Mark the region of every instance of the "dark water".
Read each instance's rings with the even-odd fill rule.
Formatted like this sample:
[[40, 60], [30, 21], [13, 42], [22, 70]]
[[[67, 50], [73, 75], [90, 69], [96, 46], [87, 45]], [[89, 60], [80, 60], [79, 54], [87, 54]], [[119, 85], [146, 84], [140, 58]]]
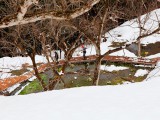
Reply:
[[[66, 70], [66, 74], [62, 77], [65, 83], [67, 88], [75, 87], [86, 86], [91, 86], [93, 81], [92, 81], [93, 79], [94, 65], [89, 65], [88, 70], [89, 71], [85, 71], [85, 66], [83, 65], [77, 65], [73, 67], [74, 68], [68, 67]], [[107, 82], [122, 77], [129, 77], [131, 73], [130, 69], [126, 69], [126, 70], [117, 71], [113, 72], [101, 71], [99, 84], [102, 85], [106, 85]], [[48, 80], [49, 79], [53, 77], [52, 71], [50, 70], [49, 70], [44, 73], [48, 76]], [[55, 88], [58, 89], [62, 89], [64, 87], [62, 83], [61, 83]]]

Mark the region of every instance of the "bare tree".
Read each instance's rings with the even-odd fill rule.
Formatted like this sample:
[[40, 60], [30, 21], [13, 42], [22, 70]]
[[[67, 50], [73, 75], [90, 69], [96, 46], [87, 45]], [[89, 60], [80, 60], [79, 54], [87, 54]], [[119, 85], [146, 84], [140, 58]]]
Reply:
[[[138, 13], [137, 11], [135, 14], [138, 18], [136, 19], [138, 26], [139, 30], [139, 34], [137, 39], [138, 47], [138, 56], [141, 57], [141, 42], [142, 38], [146, 37], [146, 34], [149, 34], [147, 33], [153, 30], [151, 30], [152, 28], [153, 27], [149, 28], [144, 28], [147, 26], [147, 22], [151, 19], [150, 16], [150, 11], [154, 9], [154, 7], [155, 9], [157, 5], [156, 1], [155, 3], [151, 3], [150, 6], [146, 6], [144, 2], [144, 0], [142, 0], [138, 2], [138, 5], [140, 9]], [[145, 16], [141, 16], [143, 12], [144, 9], [146, 9], [146, 13]], [[157, 21], [159, 21], [158, 18]]]

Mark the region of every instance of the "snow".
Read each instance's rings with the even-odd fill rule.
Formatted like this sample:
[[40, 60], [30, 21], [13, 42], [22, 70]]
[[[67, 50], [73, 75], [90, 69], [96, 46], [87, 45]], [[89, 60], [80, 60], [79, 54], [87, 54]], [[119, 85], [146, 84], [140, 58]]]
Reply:
[[147, 80], [151, 80], [158, 79], [158, 77], [160, 81], [160, 62], [158, 62], [155, 68], [155, 69], [152, 70], [148, 75], [146, 79]]
[[28, 82], [27, 84], [23, 86], [20, 90], [15, 93], [15, 95], [17, 95], [28, 85], [30, 84]]
[[16, 88], [20, 86], [19, 82], [18, 84], [13, 85], [13, 86], [8, 88], [7, 91], [10, 93], [16, 89]]
[[108, 66], [102, 65], [100, 67], [101, 70], [105, 70], [110, 72], [115, 71], [123, 70], [130, 69], [128, 67], [124, 67], [112, 65]]
[[32, 77], [27, 80], [29, 81], [34, 81], [36, 78], [36, 76], [32, 76]]
[[[156, 29], [159, 25], [160, 13], [160, 9], [156, 9], [147, 14], [143, 15], [140, 17], [141, 21], [141, 23], [136, 22], [138, 21], [137, 18], [126, 22], [119, 26], [111, 30], [104, 35], [107, 37], [107, 41], [106, 42], [102, 42], [100, 46], [101, 48], [101, 54], [103, 54], [111, 49], [113, 49], [113, 47], [108, 47], [110, 46], [114, 43], [112, 42], [117, 42], [122, 43], [120, 42], [125, 42], [128, 44], [130, 44], [136, 41], [139, 36], [140, 32], [140, 28], [139, 25], [140, 23], [142, 27], [143, 25], [144, 30], [142, 30], [142, 34], [150, 33]], [[160, 34], [158, 33], [156, 33], [152, 35], [141, 39], [141, 44], [145, 45], [153, 43], [160, 42]], [[87, 51], [86, 55], [95, 55], [96, 53], [95, 48], [92, 46], [87, 46]], [[81, 48], [79, 47], [76, 51], [73, 56], [82, 56], [83, 53], [82, 52]], [[132, 53], [128, 54], [129, 53], [127, 50], [123, 50], [127, 52], [126, 53], [125, 56], [130, 57], [136, 57], [136, 55]], [[124, 56], [123, 51], [122, 49], [118, 54], [119, 56]], [[117, 57], [117, 55], [115, 52], [113, 55], [115, 54]], [[119, 54], [120, 52], [120, 55]]]
[[[22, 64], [29, 63], [27, 64], [32, 65], [32, 62], [30, 58], [28, 57], [24, 57], [18, 56], [20, 57], [6, 57], [0, 58], [0, 63], [1, 69], [5, 69], [8, 68], [12, 70], [12, 69], [15, 70], [21, 69], [22, 65]], [[46, 61], [45, 57], [38, 55], [36, 55], [35, 60], [36, 58], [36, 63], [46, 62]]]
[[[131, 20], [124, 23], [118, 27], [109, 31], [105, 36], [109, 37], [106, 39], [110, 42], [125, 42], [130, 43], [134, 42], [138, 38], [140, 31], [139, 24], [137, 18], [132, 20]], [[141, 16], [140, 18], [141, 20], [141, 25], [145, 30], [142, 31], [142, 34], [150, 33], [156, 29], [159, 25], [160, 9], [156, 9], [149, 13]], [[144, 44], [148, 44], [158, 42], [160, 42], [160, 34], [156, 33], [151, 36], [141, 39], [141, 43]]]
[[[118, 42], [120, 43], [125, 42], [128, 44], [130, 44], [136, 41], [140, 34], [140, 29], [139, 25], [138, 20], [136, 17], [135, 19], [133, 19], [124, 23], [121, 25], [111, 30], [104, 35], [107, 39], [107, 41], [106, 42], [102, 42], [100, 46], [101, 50], [101, 54], [103, 54], [111, 49], [113, 49], [113, 47], [109, 47], [114, 43], [112, 42]], [[150, 33], [159, 27], [160, 11], [160, 9], [156, 9], [147, 14], [140, 16], [141, 22], [141, 26], [143, 26], [144, 30], [142, 30], [142, 34]], [[145, 45], [153, 43], [160, 42], [160, 34], [158, 33], [156, 33], [152, 35], [141, 39], [141, 44]], [[125, 49], [123, 50], [118, 51], [120, 52], [116, 52], [110, 55], [132, 57], [136, 57], [136, 55], [132, 53]], [[93, 46], [87, 46], [87, 51], [86, 55], [94, 55], [96, 54], [96, 50], [95, 49]], [[73, 56], [81, 56], [83, 55], [82, 51], [83, 50], [79, 47], [76, 51]], [[125, 55], [124, 53], [123, 51], [125, 51]], [[101, 41], [103, 41], [102, 39]]]
[[[125, 42], [129, 44], [130, 44], [136, 41], [140, 33], [139, 23], [136, 21], [138, 21], [137, 19], [133, 19], [133, 20], [128, 21], [124, 23], [118, 27], [115, 28], [106, 33], [105, 36], [107, 37], [107, 41], [106, 42], [102, 42], [100, 46], [101, 46], [101, 54], [103, 54], [111, 49], [113, 49], [113, 47], [108, 47], [111, 46], [113, 42]], [[160, 9], [158, 9], [146, 14], [141, 16], [141, 25], [145, 30], [142, 31], [142, 34], [150, 33], [156, 29], [159, 24], [158, 20], [160, 16]], [[141, 44], [147, 45], [148, 44], [159, 42], [160, 42], [160, 34], [158, 33], [152, 35], [141, 39]], [[96, 53], [95, 48], [92, 46], [88, 46], [87, 52], [86, 55], [95, 55]], [[132, 53], [129, 54], [125, 54], [125, 56], [130, 57], [136, 57], [136, 55]], [[79, 51], [78, 55], [82, 56], [82, 50], [79, 50], [82, 48], [79, 48], [76, 50]], [[119, 56], [124, 56], [123, 54], [123, 50], [121, 50]], [[72, 56], [76, 56], [77, 54], [77, 52], [76, 53]], [[125, 51], [128, 53], [128, 52], [125, 48], [124, 52]], [[157, 17], [158, 15], [158, 19]]]
[[151, 36], [149, 36], [143, 39], [142, 40], [142, 44], [146, 45], [149, 44], [153, 43], [160, 42], [160, 34], [154, 34]]
[[59, 72], [59, 75], [63, 75], [64, 74], [62, 70]]
[[137, 57], [135, 54], [125, 49], [118, 51], [110, 54], [110, 56], [119, 56], [132, 57]]
[[11, 73], [8, 73], [0, 72], [0, 79], [2, 79], [7, 78], [11, 76]]
[[148, 74], [149, 71], [145, 69], [140, 69], [138, 70], [137, 70], [134, 76], [136, 77], [143, 76], [147, 74]]
[[[111, 49], [114, 49], [111, 47], [109, 47], [111, 44], [107, 42], [102, 42], [101, 45], [101, 54], [103, 54]], [[87, 45], [84, 47], [88, 48], [86, 50], [86, 56], [93, 55], [97, 54], [96, 53], [95, 47], [91, 45]], [[78, 49], [74, 52], [73, 57], [79, 56], [83, 56], [83, 50], [80, 46], [79, 48], [76, 48]]]
[[151, 55], [146, 57], [147, 58], [151, 58], [149, 59], [160, 57], [160, 53], [156, 53], [158, 54]]
[[[20, 57], [6, 57], [0, 58], [0, 79], [3, 79], [11, 76], [13, 74], [9, 73], [13, 70], [18, 70], [22, 69], [22, 65], [28, 63], [28, 65], [32, 65], [32, 62], [30, 58], [28, 57], [24, 57], [18, 56]], [[36, 55], [35, 59], [36, 63], [46, 63], [47, 61], [45, 58], [45, 57], [38, 55]]]
[[0, 106], [4, 109], [0, 109], [0, 113], [1, 120], [30, 120], [28, 119], [37, 120], [69, 120], [120, 120], [160, 120], [160, 95], [159, 93], [160, 89], [159, 84], [160, 86], [160, 78], [155, 79], [157, 80], [131, 84], [112, 86], [86, 87], [61, 90], [56, 90], [48, 92], [33, 94], [28, 95], [24, 96], [20, 96], [6, 97], [0, 96]]
[[[131, 52], [126, 49], [123, 49], [121, 50], [110, 54], [110, 56], [118, 56], [133, 57], [138, 57], [133, 53]], [[110, 47], [109, 48], [110, 44], [107, 45], [109, 46], [105, 45], [108, 43], [101, 43], [101, 54], [103, 54], [108, 51], [114, 48]], [[89, 46], [88, 47], [86, 50], [86, 56], [93, 55], [97, 54], [96, 53], [95, 48], [92, 46], [93, 47]], [[79, 47], [73, 55], [73, 57], [79, 56], [83, 56], [83, 53], [81, 49]]]

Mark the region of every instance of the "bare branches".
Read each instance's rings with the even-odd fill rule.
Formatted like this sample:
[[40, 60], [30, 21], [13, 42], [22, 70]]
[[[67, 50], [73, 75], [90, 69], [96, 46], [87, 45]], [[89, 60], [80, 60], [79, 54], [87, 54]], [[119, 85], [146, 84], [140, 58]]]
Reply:
[[[69, 13], [64, 13], [66, 12], [59, 13], [55, 11], [45, 12], [34, 14], [33, 15], [24, 17], [26, 13], [29, 6], [34, 3], [37, 3], [37, 0], [27, 0], [25, 1], [23, 6], [21, 6], [21, 11], [17, 14], [13, 15], [3, 19], [0, 23], [0, 28], [4, 28], [16, 25], [20, 25], [34, 22], [41, 20], [50, 19], [58, 20], [59, 21], [64, 20], [68, 20], [73, 19], [87, 12], [96, 4], [100, 2], [100, 0], [89, 0], [82, 8], [78, 9], [73, 12]], [[31, 1], [33, 2], [28, 2]]]
[[20, 10], [18, 12], [17, 17], [18, 22], [19, 21], [23, 20], [24, 17], [29, 7], [33, 4], [38, 4], [38, 0], [25, 0], [23, 5], [21, 7], [20, 5]]

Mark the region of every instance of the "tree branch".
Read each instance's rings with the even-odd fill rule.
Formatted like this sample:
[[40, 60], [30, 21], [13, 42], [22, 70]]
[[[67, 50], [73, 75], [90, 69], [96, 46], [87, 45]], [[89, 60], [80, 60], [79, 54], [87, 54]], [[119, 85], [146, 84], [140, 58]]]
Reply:
[[[0, 22], [0, 28], [4, 28], [13, 26], [18, 25], [26, 24], [42, 20], [49, 19], [60, 20], [58, 21], [63, 20], [70, 20], [75, 18], [87, 12], [96, 4], [100, 2], [100, 0], [92, 0], [91, 2], [91, 0], [87, 2], [85, 6], [81, 8], [76, 10], [76, 11], [69, 13], [64, 13], [66, 12], [60, 13], [58, 13], [54, 11], [46, 12], [39, 13], [29, 16], [25, 16], [27, 7], [26, 8], [21, 14], [19, 12], [19, 19], [18, 19], [15, 14], [15, 16], [11, 16], [11, 18], [7, 18], [5, 19], [4, 17], [3, 21]], [[28, 1], [33, 1], [31, 0], [25, 0]], [[23, 2], [26, 3], [28, 2]]]
[[152, 33], [147, 33], [142, 35], [137, 38], [137, 40], [139, 40], [143, 38], [147, 37], [156, 33], [160, 31], [160, 27], [158, 27], [158, 28], [151, 32]]

